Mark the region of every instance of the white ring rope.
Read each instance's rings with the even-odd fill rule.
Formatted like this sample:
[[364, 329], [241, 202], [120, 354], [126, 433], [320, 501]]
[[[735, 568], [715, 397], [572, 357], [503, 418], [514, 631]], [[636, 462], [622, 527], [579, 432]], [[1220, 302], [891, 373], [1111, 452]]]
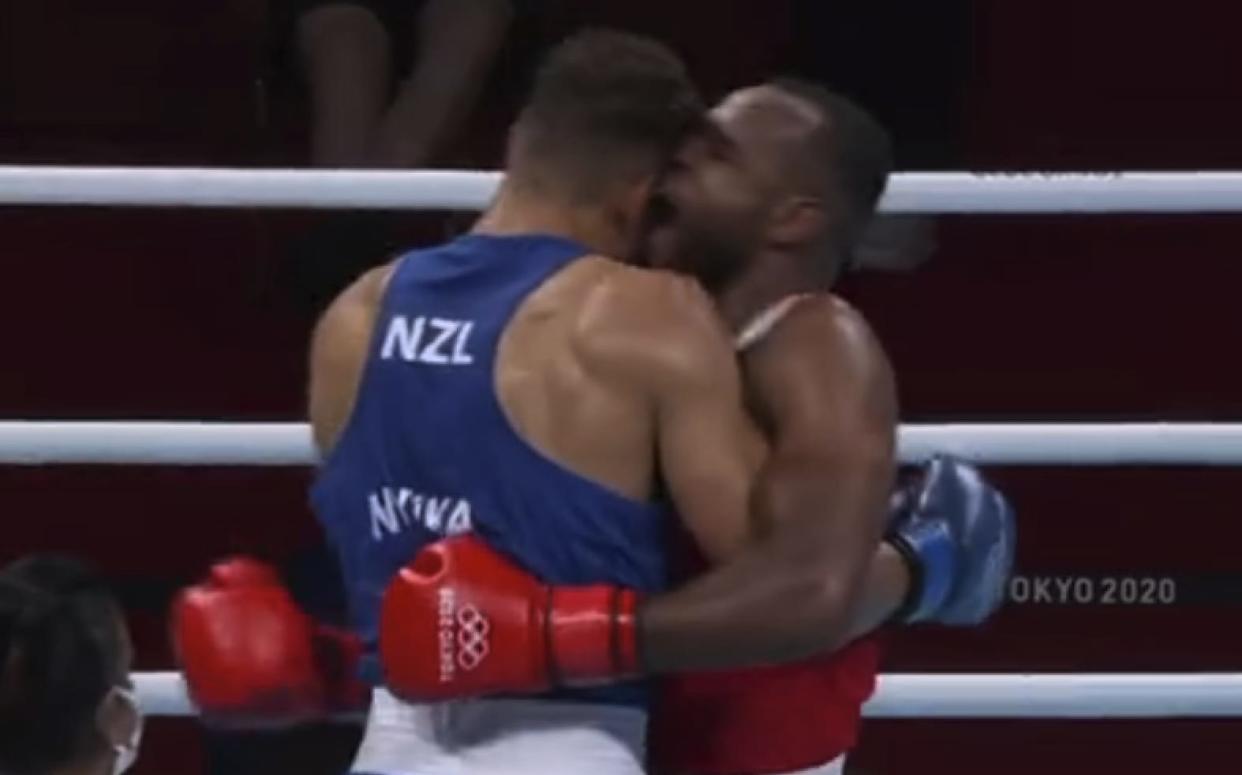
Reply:
[[45, 205], [165, 206], [182, 207], [237, 208], [414, 209], [482, 210], [492, 196], [501, 179], [500, 173], [475, 171], [352, 171], [168, 168], [0, 166], [0, 204]]
[[[0, 166], [0, 204], [31, 205], [151, 206], [243, 208], [416, 209], [481, 210], [488, 204], [501, 178], [500, 173], [479, 171], [353, 171], [124, 167]], [[894, 213], [1005, 213], [1242, 212], [1242, 171], [1114, 172], [898, 173], [892, 177], [880, 209]]]
[[[480, 210], [486, 206], [501, 179], [500, 173], [475, 171], [338, 171], [0, 166], [0, 204], [244, 208], [406, 209]], [[1242, 674], [896, 674], [880, 676], [877, 692], [863, 712], [873, 718], [1149, 718], [1242, 716]], [[1113, 173], [909, 173], [894, 175], [880, 209], [896, 213], [999, 213], [1242, 212], [1242, 172]], [[93, 422], [0, 421], [0, 464], [306, 465], [316, 462], [308, 427], [295, 423]], [[943, 450], [978, 462], [1041, 465], [1064, 462], [1079, 465], [1157, 464], [1242, 465], [1242, 424], [967, 424], [902, 426], [899, 457], [909, 463]], [[140, 673], [134, 677], [144, 709], [153, 716], [195, 716], [179, 672]]]
[[[864, 715], [871, 718], [1113, 718], [1242, 717], [1242, 674], [1189, 673], [1185, 674], [893, 674], [880, 676], [876, 693], [864, 708]], [[152, 716], [190, 716], [197, 715], [188, 698], [181, 675], [175, 672], [137, 673], [134, 679], [143, 709]]]
[[[981, 463], [1013, 465], [1242, 465], [1242, 423], [965, 424], [903, 425], [899, 435], [899, 454], [902, 462], [917, 462], [941, 451]], [[113, 422], [0, 421], [0, 464], [32, 465], [47, 464], [290, 466], [316, 464], [309, 426], [299, 423]]]

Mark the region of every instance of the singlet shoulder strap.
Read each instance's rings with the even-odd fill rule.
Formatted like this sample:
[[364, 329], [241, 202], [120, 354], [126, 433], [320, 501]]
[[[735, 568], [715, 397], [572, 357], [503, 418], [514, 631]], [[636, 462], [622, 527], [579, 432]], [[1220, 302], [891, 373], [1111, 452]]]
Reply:
[[735, 338], [735, 349], [740, 352], [745, 351], [759, 342], [782, 320], [787, 316], [794, 307], [804, 299], [810, 298], [811, 294], [794, 294], [783, 298], [757, 313], [747, 324]]

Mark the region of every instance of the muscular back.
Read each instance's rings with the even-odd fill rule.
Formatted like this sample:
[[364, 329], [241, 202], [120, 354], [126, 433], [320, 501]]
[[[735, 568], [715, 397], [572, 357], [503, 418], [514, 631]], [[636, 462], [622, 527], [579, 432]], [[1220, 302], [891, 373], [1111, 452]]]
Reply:
[[[766, 449], [742, 409], [738, 374], [730, 339], [706, 295], [692, 281], [666, 273], [635, 269], [595, 255], [569, 263], [523, 300], [503, 332], [493, 375], [496, 395], [507, 419], [521, 438], [554, 463], [635, 501], [651, 498], [657, 476], [664, 479], [676, 506], [692, 532], [723, 552], [743, 544], [749, 534], [748, 504], [751, 482]], [[316, 443], [323, 453], [332, 449], [343, 432], [356, 398], [385, 285], [394, 268], [390, 265], [365, 274], [332, 305], [317, 328], [312, 345], [309, 405]]]
[[502, 338], [495, 376], [496, 392], [507, 417], [521, 437], [544, 454], [569, 469], [633, 499], [648, 499], [652, 493], [654, 476], [655, 397], [626, 373], [625, 354], [616, 350], [642, 336], [616, 319], [628, 307], [623, 298], [651, 279], [603, 258], [589, 257], [576, 262], [548, 280], [521, 305]]

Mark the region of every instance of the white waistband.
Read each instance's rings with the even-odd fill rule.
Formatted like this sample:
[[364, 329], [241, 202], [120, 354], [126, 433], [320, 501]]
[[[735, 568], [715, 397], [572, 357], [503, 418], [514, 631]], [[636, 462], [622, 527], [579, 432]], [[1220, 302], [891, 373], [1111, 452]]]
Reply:
[[630, 707], [521, 699], [482, 699], [432, 704], [406, 704], [383, 689], [375, 689], [364, 738], [352, 770], [377, 775], [454, 775], [504, 773], [520, 775], [527, 773], [613, 775], [641, 775], [645, 744], [646, 713]]

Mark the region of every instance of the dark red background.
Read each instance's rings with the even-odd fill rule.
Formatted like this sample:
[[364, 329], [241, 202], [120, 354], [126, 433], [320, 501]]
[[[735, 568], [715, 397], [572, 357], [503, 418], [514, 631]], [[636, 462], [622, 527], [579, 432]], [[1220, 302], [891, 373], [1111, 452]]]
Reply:
[[[1236, 363], [1239, 221], [1225, 217], [955, 218], [943, 220], [936, 259], [916, 274], [862, 277], [846, 290], [877, 326], [898, 367], [906, 419], [1234, 419], [1242, 406], [1242, 371]], [[284, 307], [274, 286], [285, 238], [309, 216], [234, 212], [42, 210], [0, 209], [0, 314], [5, 332], [0, 415], [13, 418], [152, 418], [295, 419], [300, 411], [307, 325]], [[1013, 170], [1242, 168], [1242, 84], [1233, 45], [1242, 15], [1234, 5], [1200, 0], [1142, 8], [1135, 2], [995, 1], [975, 7], [965, 149], [972, 167]], [[297, 132], [270, 112], [260, 83], [262, 7], [254, 1], [8, 1], [0, 5], [0, 157], [6, 160], [218, 164], [293, 161]], [[305, 472], [293, 470], [52, 469], [0, 468], [5, 503], [3, 555], [55, 548], [87, 556], [130, 588], [143, 670], [170, 666], [160, 618], [163, 590], [195, 576], [213, 556], [236, 550], [282, 559], [315, 541], [316, 529], [304, 504]], [[1198, 574], [1237, 571], [1237, 471], [1048, 469], [996, 471], [1022, 514], [1022, 573]], [[980, 633], [911, 632], [894, 639], [891, 670], [1237, 670], [1242, 637], [1230, 595], [1217, 602], [1166, 607], [1012, 606]], [[1235, 722], [893, 722], [871, 722], [856, 760], [869, 772], [1234, 772]], [[670, 36], [684, 47], [695, 71], [715, 90], [743, 84], [780, 59], [782, 3], [715, 3], [710, 34], [679, 3], [608, 3], [604, 17]], [[154, 720], [139, 772], [194, 772], [201, 741], [193, 721]], [[889, 58], [871, 64], [892, 79], [918, 73], [920, 62]], [[314, 739], [344, 752], [349, 735]], [[478, 147], [494, 147], [495, 124]], [[895, 13], [894, 34], [909, 35]]]

